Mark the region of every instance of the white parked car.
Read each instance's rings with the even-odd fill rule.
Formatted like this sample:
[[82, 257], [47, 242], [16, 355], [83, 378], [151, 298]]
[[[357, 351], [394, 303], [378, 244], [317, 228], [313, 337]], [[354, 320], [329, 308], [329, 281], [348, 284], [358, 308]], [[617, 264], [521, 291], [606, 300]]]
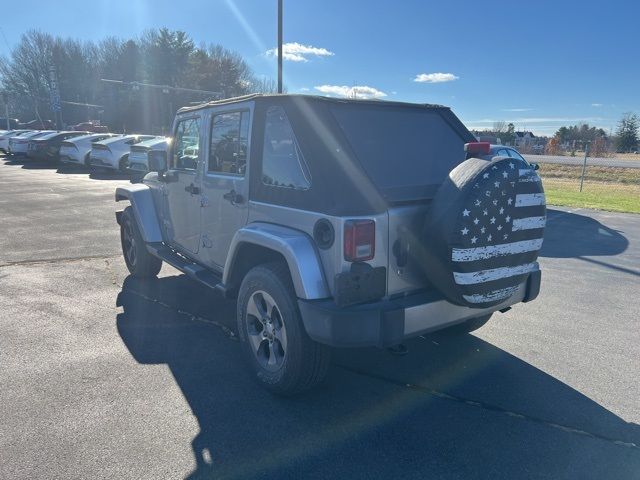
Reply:
[[32, 131], [30, 130], [10, 130], [0, 134], [0, 150], [5, 153], [7, 153], [9, 140], [12, 136], [15, 136], [27, 133]]
[[95, 141], [92, 147], [90, 155], [90, 165], [93, 167], [98, 167], [126, 172], [128, 164], [128, 158], [130, 151], [130, 147], [141, 142], [155, 138], [154, 136], [148, 135], [124, 135], [96, 142]]
[[90, 166], [90, 155], [94, 142], [98, 142], [119, 136], [120, 135], [109, 133], [93, 133], [69, 139], [62, 142], [59, 155], [61, 163], [80, 165]]
[[148, 163], [148, 154], [152, 151], [167, 151], [170, 142], [170, 138], [164, 137], [159, 137], [144, 141], [132, 146], [131, 147], [128, 160], [129, 161], [128, 166], [129, 170], [137, 175], [143, 176], [149, 172]]
[[50, 130], [45, 130], [41, 131], [33, 131], [20, 134], [9, 138], [9, 143], [7, 151], [10, 155], [21, 156], [26, 156], [27, 154], [29, 141], [31, 140], [54, 132]]

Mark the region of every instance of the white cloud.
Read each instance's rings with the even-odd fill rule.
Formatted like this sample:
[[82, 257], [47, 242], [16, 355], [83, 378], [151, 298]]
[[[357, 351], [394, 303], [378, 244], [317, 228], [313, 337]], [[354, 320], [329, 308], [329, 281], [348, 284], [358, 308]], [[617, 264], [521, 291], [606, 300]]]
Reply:
[[299, 87], [299, 91], [304, 92], [308, 92], [310, 89], [306, 87], [301, 87], [300, 89]]
[[502, 111], [509, 112], [526, 112], [534, 110], [531, 108], [508, 108], [506, 109], [502, 109]]
[[604, 105], [601, 103], [592, 103], [591, 106], [594, 107], [601, 107]]
[[459, 77], [451, 73], [423, 73], [419, 74], [414, 78], [413, 82], [424, 83], [440, 83], [453, 81], [459, 79]]
[[356, 86], [348, 87], [350, 86], [327, 85], [323, 85], [319, 86], [314, 86], [315, 89], [325, 94], [348, 98], [371, 99], [375, 99], [385, 97], [388, 95], [387, 94], [373, 87], [367, 86]]
[[[309, 46], [311, 45], [305, 45], [295, 42], [283, 43], [283, 59], [286, 60], [296, 62], [305, 62], [309, 61], [309, 57], [322, 57], [333, 56], [334, 53], [324, 48]], [[276, 47], [266, 51], [266, 55], [269, 57], [277, 58], [278, 51]]]

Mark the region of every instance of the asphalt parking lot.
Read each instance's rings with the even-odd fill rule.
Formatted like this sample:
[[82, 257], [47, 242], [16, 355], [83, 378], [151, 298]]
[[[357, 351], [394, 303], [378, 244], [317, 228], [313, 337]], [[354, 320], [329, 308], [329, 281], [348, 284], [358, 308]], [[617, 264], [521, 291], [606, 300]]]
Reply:
[[497, 316], [476, 334], [455, 338], [439, 334], [410, 341], [408, 356], [398, 357], [377, 349], [336, 350], [328, 381], [319, 389], [293, 399], [274, 398], [252, 381], [242, 362], [234, 333], [234, 306], [165, 265], [158, 280], [144, 283], [128, 277], [121, 255], [112, 191], [126, 179], [0, 160], [0, 478], [432, 478], [640, 478], [640, 215], [551, 208], [543, 253], [543, 284], [540, 299]]

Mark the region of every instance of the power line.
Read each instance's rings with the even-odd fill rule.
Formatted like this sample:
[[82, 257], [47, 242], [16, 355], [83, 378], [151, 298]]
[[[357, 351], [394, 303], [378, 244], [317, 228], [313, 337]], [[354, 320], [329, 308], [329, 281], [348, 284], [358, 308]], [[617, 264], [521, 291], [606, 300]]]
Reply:
[[181, 92], [196, 93], [213, 96], [221, 96], [222, 92], [218, 92], [180, 87], [174, 87], [166, 85], [161, 85], [139, 82], [128, 82], [119, 80], [107, 79], [101, 79], [102, 82], [120, 85], [130, 87], [135, 90], [137, 90], [141, 87], [156, 89], [162, 90], [164, 94], [170, 91]]

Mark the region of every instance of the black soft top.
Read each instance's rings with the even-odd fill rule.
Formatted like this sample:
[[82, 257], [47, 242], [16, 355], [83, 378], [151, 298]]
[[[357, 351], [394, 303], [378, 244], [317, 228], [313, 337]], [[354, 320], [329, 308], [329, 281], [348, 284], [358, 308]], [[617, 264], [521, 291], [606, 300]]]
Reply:
[[298, 98], [307, 100], [338, 103], [343, 104], [373, 104], [378, 105], [401, 106], [412, 108], [433, 109], [439, 109], [450, 110], [449, 107], [437, 104], [426, 104], [384, 100], [350, 99], [330, 97], [314, 95], [296, 94], [257, 94], [252, 94], [207, 102], [196, 105], [183, 107], [179, 109], [177, 113], [184, 113], [217, 106], [239, 103], [252, 100], [261, 102], [264, 101], [268, 102], [271, 101], [290, 98]]
[[[385, 212], [392, 203], [431, 199], [450, 170], [465, 159], [463, 144], [475, 140], [472, 135], [448, 107], [440, 105], [373, 100], [346, 99], [307, 95], [275, 94], [255, 94], [211, 102], [179, 109], [178, 115], [218, 106], [253, 101], [255, 106], [250, 158], [253, 172], [262, 172], [262, 154], [266, 111], [271, 107], [282, 107], [286, 113], [311, 176], [311, 188], [303, 190], [265, 184], [259, 175], [250, 175], [250, 198], [257, 201], [339, 216], [350, 215], [369, 215]], [[371, 168], [371, 152], [359, 147], [371, 135], [367, 128], [374, 128], [373, 119], [365, 113], [363, 122], [358, 121], [360, 132], [348, 127], [340, 112], [368, 112], [372, 109], [408, 113], [407, 118], [415, 118], [422, 110], [438, 117], [437, 126], [427, 126], [423, 129], [414, 128], [411, 137], [423, 147], [426, 152], [421, 152], [417, 167], [427, 180], [411, 185], [389, 188], [378, 180], [388, 175], [384, 169]], [[398, 170], [415, 168], [411, 165], [389, 162], [384, 168], [390, 168], [392, 174]], [[443, 156], [443, 144], [448, 150]]]

